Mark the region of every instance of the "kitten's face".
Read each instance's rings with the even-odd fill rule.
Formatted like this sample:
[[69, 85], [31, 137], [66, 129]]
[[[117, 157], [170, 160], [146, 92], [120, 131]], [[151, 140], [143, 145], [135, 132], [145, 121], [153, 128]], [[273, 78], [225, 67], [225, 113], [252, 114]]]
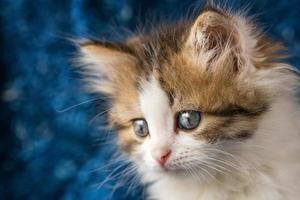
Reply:
[[215, 165], [222, 167], [222, 161], [229, 156], [222, 152], [226, 149], [228, 145], [234, 142], [246, 140], [252, 137], [256, 129], [259, 118], [267, 108], [267, 103], [262, 97], [262, 91], [254, 88], [233, 77], [227, 78], [222, 74], [212, 74], [208, 71], [201, 71], [191, 63], [185, 63], [183, 56], [180, 60], [174, 60], [149, 73], [144, 78], [140, 78], [137, 86], [132, 87], [134, 95], [129, 98], [129, 88], [124, 88], [124, 92], [115, 103], [116, 109], [123, 109], [112, 111], [116, 114], [115, 119], [119, 124], [119, 144], [131, 157], [141, 167], [158, 172], [170, 173], [187, 172], [200, 169], [209, 170], [214, 169], [213, 159], [219, 159]]
[[[255, 98], [259, 101], [247, 106], [243, 103], [237, 101], [246, 98], [245, 93], [237, 91], [233, 82], [227, 87], [221, 83], [208, 83], [203, 80], [203, 75], [199, 72], [193, 71], [194, 76], [183, 77], [177, 71], [173, 81], [177, 81], [182, 84], [177, 85], [171, 81], [170, 74], [166, 80], [161, 76], [156, 79], [154, 74], [147, 81], [142, 84], [141, 89], [137, 91], [138, 95], [136, 107], [139, 111], [137, 116], [132, 120], [132, 124], [124, 134], [129, 134], [133, 135], [133, 140], [137, 140], [137, 143], [132, 143], [130, 154], [139, 165], [145, 167], [147, 170], [162, 171], [166, 173], [181, 172], [186, 172], [190, 173], [194, 170], [204, 170], [215, 171], [214, 168], [221, 170], [222, 163], [215, 162], [214, 158], [223, 161], [228, 155], [223, 152], [232, 141], [240, 141], [250, 139], [256, 128], [259, 117], [266, 109], [263, 105], [258, 96], [249, 96], [249, 98]], [[171, 82], [175, 88], [168, 88], [163, 84], [169, 84]], [[120, 144], [124, 142], [126, 146], [129, 142], [121, 139]], [[225, 96], [229, 92], [231, 97]], [[171, 69], [175, 69], [173, 64]], [[206, 94], [204, 98], [202, 94]], [[230, 101], [234, 99], [234, 103]]]
[[129, 40], [123, 44], [116, 44], [100, 42], [91, 42], [82, 46], [82, 60], [86, 66], [84, 70], [88, 74], [88, 78], [92, 90], [106, 94], [111, 100], [110, 123], [118, 131], [118, 142], [121, 147], [141, 169], [151, 171], [171, 174], [186, 173], [193, 175], [199, 171], [204, 175], [209, 176], [226, 168], [235, 167], [225, 163], [234, 158], [228, 148], [237, 150], [243, 141], [251, 139], [254, 135], [261, 117], [268, 108], [271, 92], [266, 88], [258, 84], [262, 76], [258, 75], [270, 69], [270, 60], [276, 50], [276, 45], [270, 46], [269, 42], [253, 33], [254, 27], [239, 17], [211, 10], [203, 12], [193, 23], [187, 23], [168, 29], [163, 29], [145, 36], [138, 36]]

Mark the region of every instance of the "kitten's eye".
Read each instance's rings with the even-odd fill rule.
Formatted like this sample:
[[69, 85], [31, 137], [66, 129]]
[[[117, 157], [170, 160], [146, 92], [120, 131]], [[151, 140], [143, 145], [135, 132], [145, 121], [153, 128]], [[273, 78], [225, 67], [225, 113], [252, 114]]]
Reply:
[[136, 135], [140, 137], [144, 137], [148, 135], [149, 133], [148, 127], [147, 123], [145, 119], [135, 119], [137, 120], [133, 120], [133, 128]]
[[177, 117], [177, 124], [180, 129], [186, 130], [190, 130], [195, 129], [199, 125], [201, 118], [201, 113], [196, 111], [183, 111], [179, 113]]

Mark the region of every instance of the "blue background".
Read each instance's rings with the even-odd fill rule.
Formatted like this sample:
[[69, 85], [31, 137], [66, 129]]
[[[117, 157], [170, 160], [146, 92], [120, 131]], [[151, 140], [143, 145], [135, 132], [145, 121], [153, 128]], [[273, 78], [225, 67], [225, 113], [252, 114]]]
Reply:
[[[106, 142], [114, 139], [104, 136], [107, 131], [102, 129], [98, 130], [95, 126], [103, 124], [104, 117], [93, 118], [97, 113], [105, 110], [105, 104], [99, 101], [96, 106], [90, 102], [65, 110], [64, 109], [96, 97], [82, 92], [80, 77], [72, 67], [71, 60], [74, 56], [75, 49], [67, 38], [93, 36], [110, 39], [119, 39], [128, 34], [126, 29], [134, 31], [138, 24], [142, 24], [148, 20], [155, 20], [155, 16], [174, 19], [187, 15], [187, 11], [199, 6], [202, 2], [189, 0], [154, 0], [150, 1], [118, 0], [60, 0], [56, 1], [44, 0], [2, 0], [0, 4], [1, 26], [0, 111], [0, 199], [113, 199], [117, 200], [126, 199], [143, 199], [142, 188], [136, 187], [127, 192], [130, 187], [130, 181], [125, 181], [125, 185], [116, 190], [111, 189], [118, 183], [117, 178], [97, 189], [97, 185], [111, 172], [103, 169], [94, 170], [104, 165], [111, 158], [114, 151], [114, 146]], [[275, 39], [282, 40], [289, 49], [293, 57], [289, 59], [290, 63], [296, 66], [300, 65], [300, 0], [256, 0], [249, 2], [251, 14], [258, 13], [257, 18], [265, 28], [266, 32]], [[235, 7], [239, 7], [242, 1], [237, 0], [228, 2]], [[120, 166], [120, 162], [109, 167], [109, 169]]]

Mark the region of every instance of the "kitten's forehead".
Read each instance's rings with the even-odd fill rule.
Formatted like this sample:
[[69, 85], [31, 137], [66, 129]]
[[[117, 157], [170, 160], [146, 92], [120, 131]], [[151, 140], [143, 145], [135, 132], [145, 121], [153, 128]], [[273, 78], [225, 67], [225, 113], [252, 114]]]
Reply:
[[166, 95], [165, 91], [163, 91], [159, 82], [154, 76], [150, 76], [149, 81], [142, 83], [142, 89], [140, 93], [140, 105], [143, 112], [147, 112], [149, 110], [156, 109], [155, 105], [160, 105], [165, 107], [169, 107], [167, 95]]
[[167, 94], [162, 88], [158, 80], [152, 75], [149, 80], [143, 84], [142, 90], [140, 93], [139, 97], [140, 109], [148, 123], [149, 129], [153, 133], [152, 138], [159, 134], [164, 135], [168, 137], [173, 130], [173, 120], [172, 113]]

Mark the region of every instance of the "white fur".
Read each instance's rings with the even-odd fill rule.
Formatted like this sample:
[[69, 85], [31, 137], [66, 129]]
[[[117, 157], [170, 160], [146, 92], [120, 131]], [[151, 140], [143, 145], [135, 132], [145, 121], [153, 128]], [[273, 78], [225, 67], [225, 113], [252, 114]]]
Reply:
[[[209, 150], [209, 145], [203, 141], [195, 140], [187, 134], [174, 135], [173, 128], [173, 114], [169, 106], [166, 94], [160, 87], [158, 82], [153, 78], [150, 83], [146, 84], [143, 91], [140, 96], [140, 103], [141, 109], [144, 114], [149, 126], [151, 136], [136, 150], [136, 161], [138, 164], [143, 183], [151, 183], [148, 189], [148, 199], [165, 200], [180, 200], [184, 199], [191, 200], [297, 200], [300, 196], [300, 124], [300, 114], [299, 105], [296, 103], [290, 88], [294, 77], [290, 77], [290, 84], [287, 84], [288, 78], [283, 75], [281, 79], [273, 80], [268, 80], [275, 85], [267, 84], [267, 80], [261, 80], [256, 83], [259, 85], [269, 85], [273, 89], [278, 88], [279, 94], [275, 99], [268, 112], [263, 117], [256, 132], [252, 138], [245, 141], [226, 144], [222, 144], [214, 147], [228, 153], [228, 163], [233, 164], [232, 168], [220, 165], [231, 170], [230, 173], [224, 170], [224, 174], [220, 174], [215, 170], [202, 171], [202, 176], [187, 175], [176, 170], [181, 169], [180, 165], [190, 161], [197, 163], [205, 162], [206, 158], [202, 151]], [[176, 172], [167, 172], [161, 169], [152, 157], [152, 151], [165, 147], [172, 148], [172, 153], [166, 164], [167, 167]], [[265, 72], [264, 78], [273, 76]], [[196, 169], [187, 164], [185, 167]], [[235, 157], [231, 160], [229, 159], [231, 154]], [[183, 155], [188, 158], [180, 158]], [[211, 166], [217, 163], [211, 162]], [[282, 87], [283, 83], [287, 87]]]
[[140, 107], [143, 114], [148, 124], [149, 130], [151, 134], [151, 140], [146, 141], [149, 143], [150, 152], [153, 157], [158, 157], [164, 152], [168, 149], [170, 149], [173, 142], [174, 135], [173, 124], [173, 115], [169, 106], [168, 98], [164, 91], [160, 87], [158, 82], [153, 76], [150, 82], [145, 84], [143, 92], [140, 95]]

